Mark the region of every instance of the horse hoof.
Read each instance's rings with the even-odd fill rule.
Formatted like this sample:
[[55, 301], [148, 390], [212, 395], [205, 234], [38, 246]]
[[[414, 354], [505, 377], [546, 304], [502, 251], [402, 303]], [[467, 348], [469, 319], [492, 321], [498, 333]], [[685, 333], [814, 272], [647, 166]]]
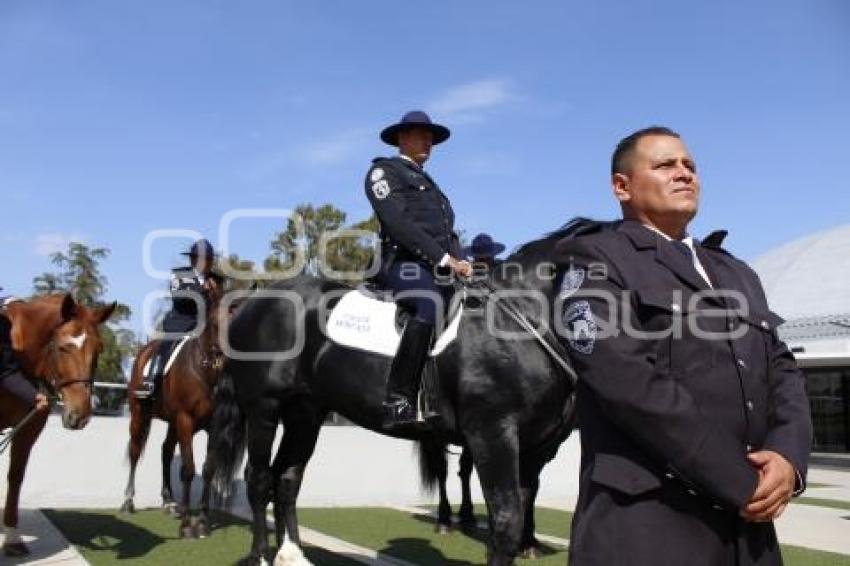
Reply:
[[210, 533], [209, 534], [209, 529], [206, 522], [198, 522], [195, 527], [194, 532], [195, 537], [198, 538], [203, 539], [208, 537]]
[[5, 556], [10, 557], [23, 557], [29, 555], [30, 551], [26, 545], [22, 542], [15, 542], [17, 543], [4, 544], [3, 548]]
[[445, 524], [439, 523], [435, 526], [435, 532], [439, 535], [446, 535], [450, 534], [452, 530], [451, 526]]
[[191, 539], [195, 538], [195, 530], [189, 521], [185, 521], [180, 525], [179, 532], [179, 537], [185, 539]]
[[520, 552], [520, 556], [522, 559], [533, 560], [540, 558], [540, 552], [538, 548], [534, 546], [531, 546], [524, 549]]
[[136, 510], [134, 504], [131, 500], [126, 500], [121, 507], [120, 510], [121, 513], [135, 513]]

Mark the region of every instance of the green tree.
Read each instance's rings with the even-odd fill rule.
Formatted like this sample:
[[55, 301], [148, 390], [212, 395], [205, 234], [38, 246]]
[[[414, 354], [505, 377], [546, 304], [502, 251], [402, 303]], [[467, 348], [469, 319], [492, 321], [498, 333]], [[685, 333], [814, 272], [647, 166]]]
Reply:
[[[254, 261], [242, 259], [235, 253], [226, 258], [218, 258], [216, 265], [216, 270], [227, 277], [227, 285], [226, 290], [239, 290], [252, 288], [258, 278], [258, 274]], [[241, 273], [239, 278], [232, 277], [228, 274], [235, 271]]]
[[[299, 205], [295, 209], [293, 215], [288, 220], [284, 231], [277, 233], [271, 243], [271, 254], [266, 260], [264, 264], [266, 271], [279, 271], [283, 269], [290, 269], [294, 266], [299, 249], [305, 259], [304, 270], [311, 274], [318, 274], [317, 258], [320, 238], [323, 233], [336, 230], [343, 226], [346, 218], [346, 213], [330, 204], [324, 204], [318, 207], [308, 203]], [[302, 222], [297, 222], [298, 216]]]
[[[367, 219], [345, 226], [347, 214], [331, 204], [324, 204], [317, 207], [311, 204], [300, 204], [295, 210], [292, 218], [288, 220], [284, 231], [277, 233], [271, 243], [271, 253], [264, 263], [265, 272], [271, 272], [291, 269], [295, 263], [298, 251], [304, 254], [304, 271], [314, 275], [321, 275], [320, 263], [327, 269], [354, 274], [362, 274], [367, 270], [373, 258], [375, 241], [379, 226], [377, 218], [373, 215]], [[352, 237], [343, 233], [340, 237], [332, 237], [326, 242], [324, 257], [320, 258], [322, 234], [330, 235], [344, 227], [350, 229], [369, 231], [373, 236]], [[362, 278], [358, 275], [353, 275], [348, 280], [354, 282]], [[301, 230], [295, 215], [299, 215], [303, 226]]]
[[379, 229], [379, 223], [376, 216], [373, 214], [367, 219], [353, 224], [347, 227], [349, 229], [367, 232], [371, 235], [365, 235], [358, 237], [347, 236], [333, 239], [328, 243], [325, 261], [326, 265], [336, 271], [357, 274], [349, 279], [353, 282], [359, 282], [362, 278], [362, 274], [366, 273], [374, 258]]
[[[105, 259], [111, 252], [106, 248], [92, 248], [80, 242], [71, 242], [66, 252], [56, 252], [50, 256], [51, 263], [57, 267], [57, 272], [46, 272], [33, 279], [34, 294], [40, 295], [58, 292], [70, 292], [78, 302], [87, 307], [100, 307], [106, 304], [105, 296], [108, 289], [108, 279], [100, 272], [100, 260]], [[115, 326], [120, 322], [127, 320], [131, 313], [130, 306], [119, 302], [109, 322], [101, 327], [100, 331], [104, 349], [99, 357], [96, 372], [96, 379], [103, 381], [124, 381], [124, 361], [134, 354], [138, 344], [132, 331]]]

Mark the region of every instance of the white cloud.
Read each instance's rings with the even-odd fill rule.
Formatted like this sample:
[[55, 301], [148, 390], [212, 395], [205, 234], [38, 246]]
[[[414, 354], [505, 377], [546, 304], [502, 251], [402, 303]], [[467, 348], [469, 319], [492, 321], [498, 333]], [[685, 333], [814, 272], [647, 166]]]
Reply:
[[484, 79], [463, 84], [450, 88], [436, 98], [427, 105], [428, 110], [443, 120], [450, 118], [455, 122], [459, 119], [474, 121], [481, 118], [480, 111], [488, 109], [508, 103], [518, 98], [513, 82], [508, 79]]
[[72, 233], [66, 234], [56, 232], [52, 233], [46, 233], [38, 234], [35, 239], [34, 251], [39, 255], [46, 256], [59, 251], [66, 251], [70, 242], [82, 242], [86, 239], [84, 235], [77, 233]]

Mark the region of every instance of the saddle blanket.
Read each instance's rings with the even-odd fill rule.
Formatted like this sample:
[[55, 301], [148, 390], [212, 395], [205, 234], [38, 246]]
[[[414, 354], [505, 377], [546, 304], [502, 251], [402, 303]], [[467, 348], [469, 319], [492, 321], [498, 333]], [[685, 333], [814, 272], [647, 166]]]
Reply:
[[[163, 375], [167, 374], [183, 347], [191, 338], [189, 335], [180, 339], [172, 349], [164, 368]], [[154, 356], [151, 356], [146, 362], [143, 371], [143, 376], [148, 376]]]
[[[385, 356], [394, 357], [400, 341], [400, 330], [396, 325], [396, 315], [397, 307], [394, 302], [375, 299], [362, 290], [352, 290], [345, 294], [331, 312], [327, 325], [327, 337], [336, 344]], [[439, 336], [430, 354], [437, 357], [456, 338], [463, 309], [462, 303], [452, 315], [445, 329]]]

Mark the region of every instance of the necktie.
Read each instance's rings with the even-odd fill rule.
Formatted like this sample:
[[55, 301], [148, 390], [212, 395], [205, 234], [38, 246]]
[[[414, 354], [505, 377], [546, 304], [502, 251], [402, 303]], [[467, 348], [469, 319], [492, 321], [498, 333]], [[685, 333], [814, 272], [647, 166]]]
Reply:
[[677, 251], [681, 253], [690, 260], [693, 261], [693, 256], [692, 249], [686, 244], [682, 241], [678, 240], [671, 240], [671, 242]]
[[697, 257], [696, 257], [692, 248], [682, 241], [678, 240], [670, 240], [676, 250], [685, 256], [697, 272], [708, 285], [708, 286], [714, 288], [709, 277], [702, 264]]

